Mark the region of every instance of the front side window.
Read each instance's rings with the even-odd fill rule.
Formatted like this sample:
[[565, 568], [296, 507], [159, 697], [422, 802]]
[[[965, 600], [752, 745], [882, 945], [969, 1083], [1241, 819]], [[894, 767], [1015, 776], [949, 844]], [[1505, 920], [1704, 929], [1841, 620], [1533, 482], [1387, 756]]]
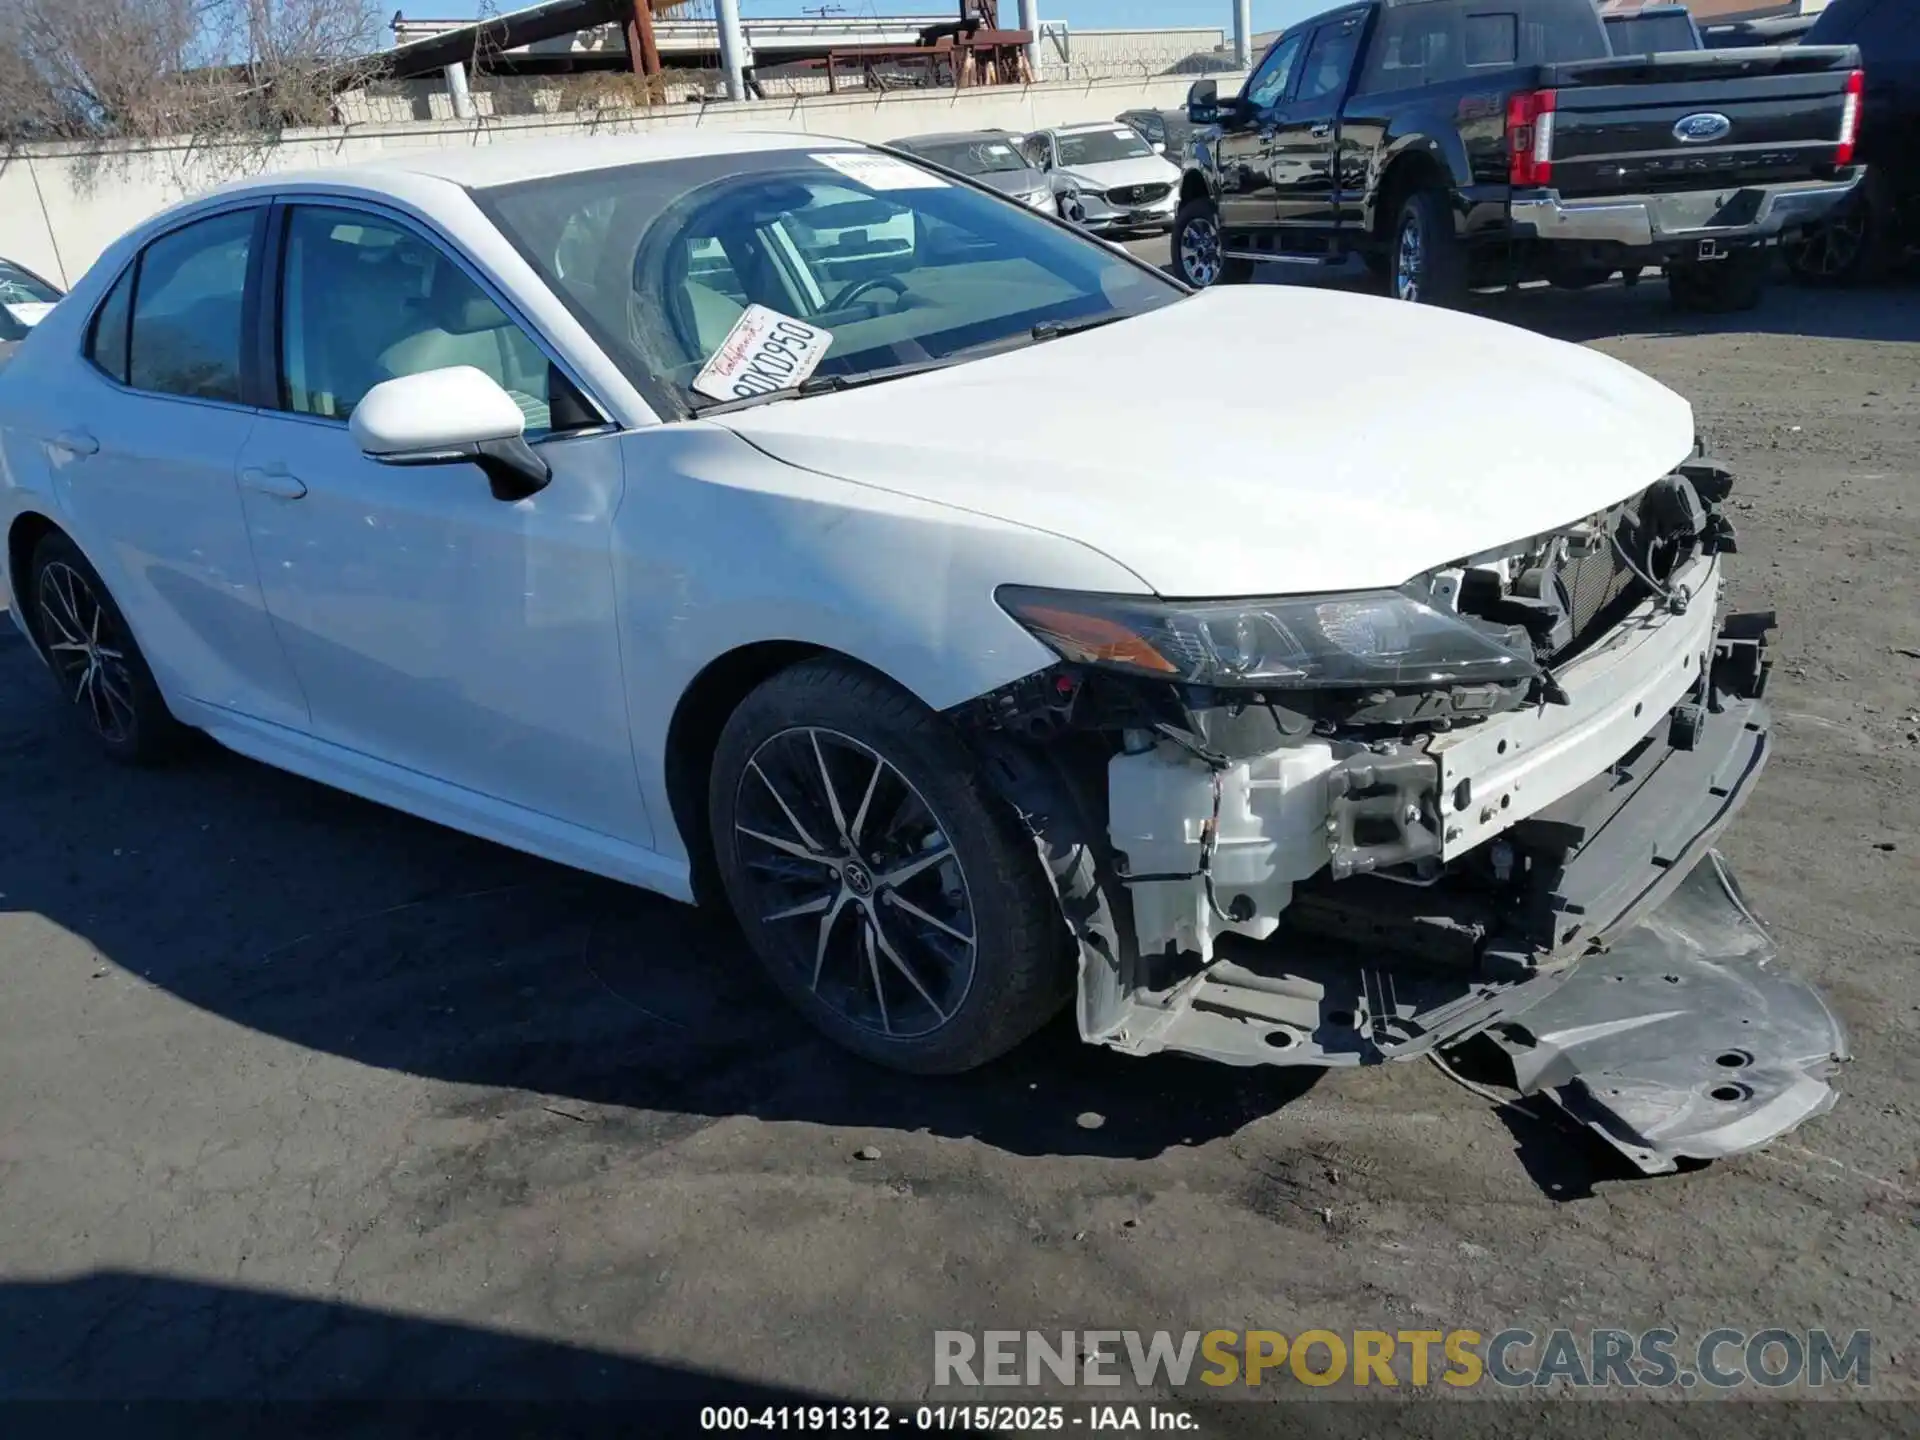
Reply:
[[1062, 133], [1057, 136], [1060, 164], [1066, 168], [1152, 156], [1153, 152], [1137, 131], [1127, 127], [1116, 127], [1110, 130]]
[[[904, 365], [958, 361], [987, 349], [1038, 342], [1033, 327], [1064, 321], [1121, 319], [1176, 301], [1183, 293], [1153, 271], [1026, 210], [906, 162], [863, 152], [782, 151], [655, 163], [554, 177], [476, 193], [481, 207], [655, 407], [692, 413], [706, 403], [690, 386], [749, 306], [756, 304], [831, 332], [818, 375], [854, 378]], [[559, 250], [577, 212], [611, 200], [612, 215], [591, 255], [572, 248], [563, 266]]]
[[1307, 32], [1302, 32], [1282, 39], [1270, 50], [1248, 82], [1244, 95], [1246, 102], [1256, 109], [1268, 109], [1279, 103], [1286, 91], [1296, 62], [1302, 50]]
[[[344, 420], [370, 389], [386, 380], [452, 366], [473, 366], [495, 380], [521, 406], [530, 434], [551, 429], [550, 366], [545, 354], [458, 263], [433, 243], [401, 223], [357, 210], [302, 206], [290, 211], [286, 238], [279, 334], [282, 409]], [[578, 254], [587, 231], [578, 226], [562, 236], [555, 260]]]
[[1297, 98], [1303, 102], [1336, 98], [1344, 89], [1355, 58], [1361, 22], [1358, 16], [1322, 28], [1317, 32], [1302, 72], [1302, 79]]
[[237, 403], [241, 401], [242, 316], [249, 256], [257, 211], [242, 209], [195, 222], [154, 240], [141, 255], [134, 284], [126, 380], [133, 388], [171, 395]]

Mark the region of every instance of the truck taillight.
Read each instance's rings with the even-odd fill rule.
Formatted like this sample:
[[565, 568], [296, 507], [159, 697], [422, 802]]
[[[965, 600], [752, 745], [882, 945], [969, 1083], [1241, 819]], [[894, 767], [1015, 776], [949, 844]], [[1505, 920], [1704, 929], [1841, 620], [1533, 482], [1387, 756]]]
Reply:
[[1854, 70], [1849, 75], [1845, 92], [1841, 123], [1834, 163], [1841, 168], [1853, 164], [1857, 143], [1864, 92], [1864, 71]]
[[1515, 186], [1538, 186], [1551, 184], [1554, 132], [1557, 92], [1551, 88], [1537, 91], [1516, 93], [1509, 98], [1507, 110], [1507, 135], [1510, 158], [1510, 183]]

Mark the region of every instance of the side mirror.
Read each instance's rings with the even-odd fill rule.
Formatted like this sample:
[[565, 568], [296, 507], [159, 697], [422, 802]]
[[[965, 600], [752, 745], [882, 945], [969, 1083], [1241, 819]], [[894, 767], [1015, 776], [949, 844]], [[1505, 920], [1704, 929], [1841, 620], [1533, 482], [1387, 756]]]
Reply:
[[1152, 141], [1151, 146], [1152, 150], [1157, 154], [1164, 155], [1167, 151], [1167, 145], [1162, 141]]
[[1217, 123], [1219, 118], [1218, 86], [1216, 81], [1210, 78], [1195, 81], [1190, 87], [1187, 99], [1187, 114], [1190, 123], [1199, 126], [1210, 126]]
[[495, 499], [522, 500], [550, 484], [551, 468], [524, 440], [525, 418], [519, 406], [494, 379], [472, 366], [455, 366], [396, 378], [374, 386], [351, 412], [349, 434], [368, 457], [382, 463], [405, 466], [471, 463], [486, 473]]

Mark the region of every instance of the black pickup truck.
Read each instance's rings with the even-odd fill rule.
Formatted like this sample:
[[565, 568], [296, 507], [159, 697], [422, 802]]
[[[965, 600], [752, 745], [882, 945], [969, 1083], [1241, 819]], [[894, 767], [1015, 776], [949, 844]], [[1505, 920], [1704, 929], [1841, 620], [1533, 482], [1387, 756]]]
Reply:
[[1221, 98], [1214, 80], [1199, 80], [1189, 92], [1189, 118], [1204, 127], [1188, 159], [1172, 243], [1175, 271], [1193, 286], [1249, 277], [1256, 264], [1328, 265], [1358, 253], [1400, 299], [1452, 304], [1470, 288], [1542, 278], [1573, 289], [1663, 264], [1675, 304], [1687, 309], [1734, 310], [1758, 303], [1774, 237], [1825, 215], [1860, 183], [1853, 157], [1863, 83], [1855, 48], [1802, 46], [1615, 56], [1592, 0], [1372, 0], [1332, 10], [1285, 30], [1260, 59], [1237, 97]]

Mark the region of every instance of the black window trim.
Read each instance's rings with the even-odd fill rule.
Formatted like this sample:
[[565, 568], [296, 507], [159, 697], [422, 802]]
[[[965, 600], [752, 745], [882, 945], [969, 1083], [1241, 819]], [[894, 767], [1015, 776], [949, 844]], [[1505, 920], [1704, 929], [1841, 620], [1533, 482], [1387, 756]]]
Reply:
[[[248, 401], [253, 356], [248, 341], [253, 321], [250, 308], [269, 202], [264, 196], [248, 195], [181, 215], [179, 222], [148, 236], [97, 299], [81, 332], [81, 359], [96, 376], [125, 394], [162, 401], [213, 406], [233, 410], [254, 411], [259, 408]], [[254, 228], [249, 240], [248, 273], [242, 298], [239, 401], [178, 394], [133, 386], [130, 382], [134, 319], [138, 303], [141, 266], [152, 246], [204, 221], [246, 211], [254, 211]], [[108, 372], [96, 363], [91, 350], [102, 311], [123, 279], [132, 276], [128, 299], [126, 381]]]
[[281, 402], [284, 391], [281, 337], [286, 242], [292, 208], [345, 209], [365, 213], [406, 229], [450, 259], [529, 337], [598, 419], [591, 423], [547, 432], [528, 440], [533, 446], [620, 431], [609, 407], [510, 298], [439, 228], [414, 214], [365, 196], [314, 191], [279, 194], [272, 199], [258, 283], [259, 304], [250, 324], [252, 370], [258, 375], [261, 412], [282, 419], [345, 428], [351, 420], [290, 410]]

